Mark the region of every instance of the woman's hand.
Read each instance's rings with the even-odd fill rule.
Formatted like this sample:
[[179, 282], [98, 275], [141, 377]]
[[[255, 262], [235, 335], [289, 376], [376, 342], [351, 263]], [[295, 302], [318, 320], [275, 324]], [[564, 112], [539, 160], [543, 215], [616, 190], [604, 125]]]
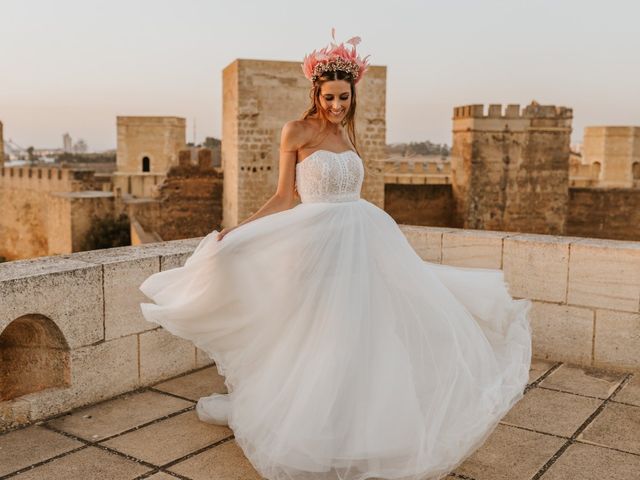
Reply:
[[219, 241], [227, 234], [231, 231], [238, 227], [239, 226], [233, 226], [235, 227], [226, 228], [222, 229], [218, 234], [217, 237], [217, 241]]

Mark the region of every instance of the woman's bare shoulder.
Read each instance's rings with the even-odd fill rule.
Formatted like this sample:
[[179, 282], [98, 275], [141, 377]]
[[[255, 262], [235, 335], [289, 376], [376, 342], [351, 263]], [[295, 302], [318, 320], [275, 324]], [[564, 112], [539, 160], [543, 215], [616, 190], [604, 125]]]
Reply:
[[281, 143], [289, 147], [288, 149], [298, 149], [305, 145], [313, 138], [317, 131], [317, 128], [314, 121], [310, 119], [303, 119], [301, 120], [292, 120], [285, 123], [282, 130], [282, 138]]

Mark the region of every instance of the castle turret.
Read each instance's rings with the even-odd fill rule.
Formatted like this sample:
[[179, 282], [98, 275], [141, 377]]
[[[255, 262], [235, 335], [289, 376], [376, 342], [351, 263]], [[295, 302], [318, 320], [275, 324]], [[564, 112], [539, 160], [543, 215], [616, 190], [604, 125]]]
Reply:
[[456, 199], [456, 223], [461, 227], [479, 229], [524, 231], [555, 234], [563, 234], [568, 204], [570, 137], [571, 133], [572, 109], [550, 105], [540, 105], [535, 101], [521, 110], [519, 105], [490, 105], [485, 113], [484, 105], [467, 105], [454, 108], [453, 117], [452, 176], [454, 195]]

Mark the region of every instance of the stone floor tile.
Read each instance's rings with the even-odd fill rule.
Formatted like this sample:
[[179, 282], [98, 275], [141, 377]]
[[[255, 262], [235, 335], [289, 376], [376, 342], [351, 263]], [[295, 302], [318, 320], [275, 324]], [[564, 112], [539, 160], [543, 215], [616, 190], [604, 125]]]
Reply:
[[40, 426], [35, 425], [6, 433], [0, 436], [0, 476], [10, 473], [56, 456], [84, 445], [83, 443]]
[[169, 468], [169, 470], [188, 477], [194, 480], [207, 480], [214, 478], [217, 480], [259, 480], [263, 478], [258, 474], [235, 441], [236, 440], [232, 440], [207, 450]]
[[181, 396], [196, 401], [201, 397], [210, 395], [213, 393], [228, 393], [224, 381], [224, 377], [219, 375], [215, 366], [214, 366], [186, 375], [182, 376], [154, 385], [155, 389]]
[[569, 479], [590, 480], [627, 480], [638, 478], [640, 470], [640, 456], [628, 454], [605, 448], [578, 443], [574, 443], [567, 449], [545, 473], [539, 480], [565, 480]]
[[640, 373], [636, 373], [621, 389], [613, 398], [614, 401], [622, 402], [640, 406]]
[[545, 360], [533, 358], [531, 362], [531, 366], [529, 372], [529, 378], [528, 383], [530, 384], [534, 382], [550, 369], [556, 362]]
[[47, 479], [82, 480], [131, 480], [149, 471], [148, 467], [120, 456], [95, 447], [89, 447], [59, 458], [11, 478], [11, 480], [43, 480]]
[[146, 478], [145, 480], [175, 480], [180, 477], [178, 477], [162, 472], [158, 472]]
[[528, 392], [507, 414], [501, 421], [506, 424], [523, 427], [542, 432], [566, 437], [570, 437], [578, 428], [597, 408], [601, 404], [602, 400], [538, 388], [534, 388]]
[[163, 465], [225, 438], [234, 433], [228, 427], [209, 424], [200, 421], [194, 411], [189, 411], [147, 426], [140, 429], [106, 441], [101, 444], [137, 458], [159, 466]]
[[609, 397], [620, 384], [626, 375], [587, 367], [581, 367], [563, 364], [540, 383], [539, 386], [552, 389], [561, 390], [582, 395], [592, 396], [604, 399]]
[[640, 407], [609, 402], [602, 411], [583, 432], [579, 435], [578, 440], [584, 441], [593, 444], [606, 446], [637, 454], [640, 454]]
[[455, 469], [455, 473], [469, 476], [476, 480], [511, 480], [530, 479], [559, 449], [566, 442], [561, 438], [525, 430], [510, 426], [499, 424], [483, 445], [463, 463]]
[[191, 402], [153, 391], [128, 394], [124, 396], [76, 411], [48, 422], [53, 427], [62, 431], [70, 433], [90, 441], [97, 441], [119, 433], [188, 407], [193, 406]]

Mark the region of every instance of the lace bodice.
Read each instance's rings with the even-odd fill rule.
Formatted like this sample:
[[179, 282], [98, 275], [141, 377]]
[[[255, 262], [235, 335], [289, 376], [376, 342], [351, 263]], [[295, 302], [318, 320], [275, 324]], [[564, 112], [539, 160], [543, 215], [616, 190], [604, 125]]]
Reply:
[[296, 188], [300, 196], [302, 203], [317, 202], [337, 202], [354, 201], [359, 199], [362, 184], [364, 177], [364, 168], [361, 159], [355, 151], [349, 150], [337, 153], [326, 150], [317, 150], [296, 165]]

